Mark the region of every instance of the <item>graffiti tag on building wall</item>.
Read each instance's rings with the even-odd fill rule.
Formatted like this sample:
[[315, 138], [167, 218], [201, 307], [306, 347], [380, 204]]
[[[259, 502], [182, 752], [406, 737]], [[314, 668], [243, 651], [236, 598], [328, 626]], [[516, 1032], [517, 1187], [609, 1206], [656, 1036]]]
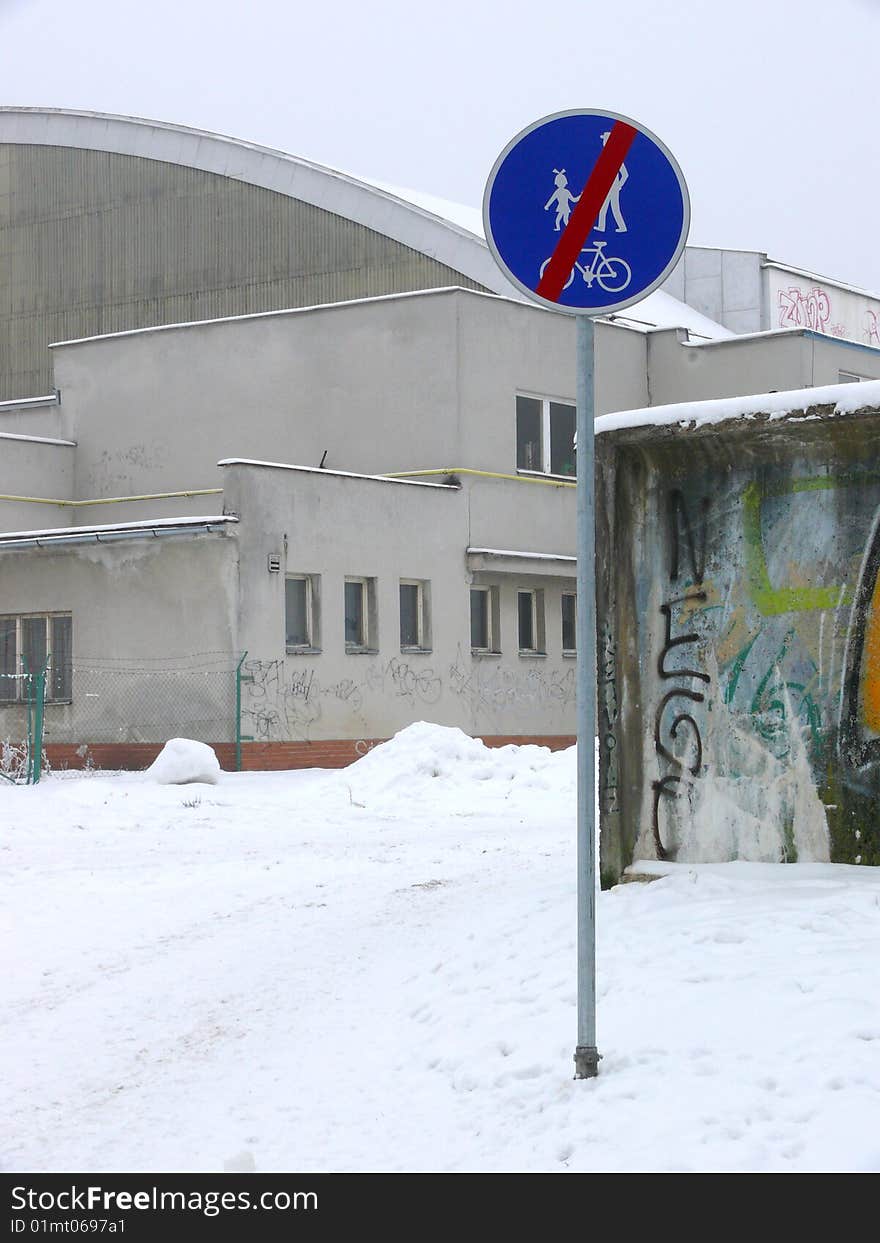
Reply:
[[262, 661], [254, 660], [245, 662], [243, 673], [242, 731], [258, 741], [285, 739], [308, 741], [313, 726], [322, 719], [326, 704], [334, 701], [345, 705], [353, 718], [360, 717], [366, 695], [377, 695], [426, 706], [436, 704], [442, 695], [443, 685], [441, 677], [432, 668], [412, 665], [397, 658], [392, 658], [386, 662], [370, 664], [358, 680], [346, 678], [324, 683], [313, 665], [289, 670], [285, 660]]
[[826, 291], [818, 287], [805, 290], [797, 286], [792, 286], [787, 289], [778, 289], [777, 298], [780, 327], [796, 327], [807, 328], [820, 332], [826, 332], [831, 318], [831, 301]]

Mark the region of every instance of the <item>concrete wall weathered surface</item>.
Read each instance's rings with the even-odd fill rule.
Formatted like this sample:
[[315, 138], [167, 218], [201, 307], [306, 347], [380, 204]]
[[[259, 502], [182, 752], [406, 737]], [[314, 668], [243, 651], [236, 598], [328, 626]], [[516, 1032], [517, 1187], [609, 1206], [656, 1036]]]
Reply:
[[[783, 413], [785, 394], [768, 396], [765, 409], [711, 423], [712, 405], [681, 407], [681, 418], [617, 427], [598, 437], [600, 787], [603, 879], [610, 884], [633, 859], [666, 858], [682, 861], [807, 860], [880, 864], [880, 584], [880, 461], [876, 448], [880, 424], [880, 384], [817, 390], [819, 405]], [[810, 400], [804, 393], [790, 395], [792, 407]], [[845, 388], [863, 390], [862, 409], [852, 393]]]
[[[470, 489], [420, 482], [392, 481], [335, 472], [232, 462], [223, 468], [225, 497], [240, 518], [235, 531], [240, 554], [239, 642], [247, 654], [242, 703], [243, 733], [259, 743], [381, 739], [420, 719], [458, 727], [473, 735], [570, 736], [574, 733], [575, 661], [562, 650], [561, 593], [575, 590], [573, 558], [469, 554]], [[285, 575], [311, 575], [317, 595], [314, 646], [306, 650], [285, 650]], [[344, 583], [351, 575], [370, 580], [375, 608], [365, 649], [352, 651], [345, 642]], [[421, 581], [428, 594], [429, 638], [423, 650], [402, 647], [399, 620], [400, 580]], [[496, 650], [482, 654], [471, 652], [470, 586], [495, 587], [497, 596]], [[517, 641], [517, 590], [540, 591], [544, 632], [543, 652], [521, 653]], [[540, 513], [545, 489], [489, 480], [481, 489], [497, 488], [498, 512]], [[574, 528], [574, 489], [560, 492]], [[278, 554], [280, 571], [268, 572], [268, 556]]]
[[711, 319], [740, 334], [780, 329], [804, 329], [871, 346], [880, 346], [880, 300], [870, 292], [772, 260], [763, 252], [730, 250], [689, 246], [663, 288]]
[[[238, 578], [237, 542], [231, 536], [214, 534], [150, 537], [146, 539], [0, 550], [0, 598], [3, 615], [70, 614], [72, 621], [71, 700], [46, 703], [44, 736], [47, 746], [161, 742], [180, 734], [210, 742], [235, 740], [235, 668], [238, 657], [237, 612]], [[0, 744], [19, 742], [25, 735], [26, 705], [18, 701], [0, 703]]]

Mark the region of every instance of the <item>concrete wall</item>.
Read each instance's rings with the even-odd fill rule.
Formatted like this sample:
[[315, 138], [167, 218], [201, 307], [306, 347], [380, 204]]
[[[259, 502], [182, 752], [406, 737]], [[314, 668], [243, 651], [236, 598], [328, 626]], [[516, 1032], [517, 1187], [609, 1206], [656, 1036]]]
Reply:
[[[561, 654], [560, 591], [574, 589], [573, 577], [530, 573], [470, 570], [467, 563], [468, 495], [465, 489], [367, 479], [323, 472], [240, 465], [224, 467], [226, 497], [239, 515], [238, 535], [241, 551], [240, 643], [248, 652], [243, 707], [244, 731], [258, 741], [290, 740], [311, 743], [327, 740], [384, 738], [413, 721], [424, 719], [485, 735], [571, 735], [574, 730], [574, 662]], [[320, 575], [320, 650], [286, 654], [284, 638], [284, 572]], [[345, 651], [343, 616], [344, 581], [347, 574], [375, 579], [379, 635], [368, 651], [354, 654]], [[399, 628], [399, 579], [427, 580], [430, 584], [431, 648], [423, 652], [401, 651]], [[501, 653], [474, 657], [470, 649], [469, 592], [471, 581], [499, 587]], [[524, 658], [518, 654], [515, 627], [516, 591], [537, 585], [545, 592], [547, 655]], [[281, 553], [281, 572], [268, 572], [267, 556]]]
[[798, 330], [689, 345], [682, 330], [673, 329], [651, 333], [647, 341], [648, 379], [652, 406], [737, 395], [787, 391], [796, 388], [838, 383], [840, 369], [858, 369], [865, 378], [880, 378], [880, 350], [856, 347], [849, 343], [822, 337], [810, 331]]
[[[367, 473], [454, 467], [516, 473], [515, 393], [533, 393], [575, 403], [575, 329], [571, 319], [507, 300], [451, 291], [128, 335], [59, 347], [53, 350], [65, 414], [77, 438], [76, 494], [79, 499], [219, 487], [222, 481], [215, 462], [228, 456], [318, 466]], [[598, 334], [597, 409], [606, 410], [646, 399], [645, 335], [604, 324]], [[217, 511], [216, 497], [101, 508], [102, 521]], [[493, 529], [507, 530], [506, 515], [519, 513], [505, 509]], [[478, 521], [475, 539], [490, 540]], [[95, 521], [93, 510], [86, 510], [80, 520]]]
[[688, 246], [676, 268], [663, 286], [666, 291], [738, 334], [780, 329], [804, 328], [867, 345], [880, 346], [880, 299], [867, 293], [769, 259], [764, 253]]
[[[212, 741], [234, 741], [234, 669], [238, 658], [237, 613], [238, 562], [235, 540], [227, 536], [205, 535], [139, 539], [107, 544], [83, 543], [56, 549], [0, 550], [0, 597], [3, 614], [72, 613], [73, 657], [73, 703], [46, 705], [46, 743], [94, 743], [163, 742], [176, 734]], [[0, 709], [0, 740], [20, 741], [25, 735], [22, 708], [3, 705]]]
[[[0, 433], [0, 492], [5, 496], [51, 498], [61, 500], [73, 499], [75, 444], [59, 443], [8, 433]], [[63, 506], [35, 503], [23, 500], [5, 500], [0, 497], [0, 531], [47, 528], [66, 525], [72, 521], [72, 510]]]
[[[456, 294], [440, 294], [186, 327], [101, 340], [54, 350], [57, 378], [77, 433], [77, 495], [87, 497], [221, 486], [216, 464], [220, 458], [237, 456], [318, 466], [325, 452], [328, 468], [371, 472], [443, 464], [455, 456], [457, 424]], [[150, 506], [144, 515], [128, 508], [115, 517], [136, 518], [155, 512]]]
[[754, 333], [769, 327], [764, 315], [761, 264], [764, 256], [756, 252], [726, 250], [688, 246], [676, 268], [663, 286], [665, 290], [715, 321], [738, 333]]
[[759, 415], [683, 431], [674, 425], [632, 427], [599, 435], [599, 724], [603, 878], [611, 883], [633, 859], [664, 857], [682, 861], [803, 860], [880, 863], [877, 809], [880, 790], [880, 624], [877, 620], [880, 490], [875, 448], [880, 416], [876, 408], [842, 416], [831, 404], [772, 421]]
[[765, 328], [805, 327], [836, 338], [842, 338], [867, 345], [880, 346], [880, 299], [860, 291], [841, 286], [832, 281], [772, 263], [765, 264], [763, 275], [765, 306]]

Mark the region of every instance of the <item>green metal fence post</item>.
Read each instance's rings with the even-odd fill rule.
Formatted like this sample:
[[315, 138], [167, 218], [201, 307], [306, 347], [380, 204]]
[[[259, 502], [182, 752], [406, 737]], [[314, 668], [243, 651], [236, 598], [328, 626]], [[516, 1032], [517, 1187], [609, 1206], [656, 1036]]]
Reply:
[[48, 659], [42, 670], [36, 675], [35, 692], [34, 723], [34, 730], [32, 752], [32, 784], [37, 784], [40, 780], [42, 769], [45, 687]]
[[241, 690], [242, 676], [241, 672], [243, 663], [247, 655], [245, 650], [239, 661], [236, 670], [236, 693], [235, 726], [236, 764], [236, 771], [241, 772], [242, 758], [241, 709]]

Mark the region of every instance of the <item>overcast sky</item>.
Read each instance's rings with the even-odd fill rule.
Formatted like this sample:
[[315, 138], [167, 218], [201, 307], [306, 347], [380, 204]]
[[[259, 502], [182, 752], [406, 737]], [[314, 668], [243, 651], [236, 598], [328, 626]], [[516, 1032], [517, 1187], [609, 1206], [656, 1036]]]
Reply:
[[278, 148], [345, 171], [479, 207], [486, 178], [498, 153], [517, 131], [543, 115], [568, 108], [606, 108], [638, 119], [667, 144], [683, 168], [692, 199], [691, 243], [764, 250], [774, 258], [880, 292], [880, 251], [875, 243], [880, 185], [878, 162], [880, 0], [739, 0], [734, 4], [628, 0], [624, 6], [568, 0], [540, 4], [521, 0], [446, 0], [429, 6], [410, 0], [336, 0], [335, 4], [272, 0], [0, 0], [0, 103], [77, 108], [148, 117], [207, 129]]

